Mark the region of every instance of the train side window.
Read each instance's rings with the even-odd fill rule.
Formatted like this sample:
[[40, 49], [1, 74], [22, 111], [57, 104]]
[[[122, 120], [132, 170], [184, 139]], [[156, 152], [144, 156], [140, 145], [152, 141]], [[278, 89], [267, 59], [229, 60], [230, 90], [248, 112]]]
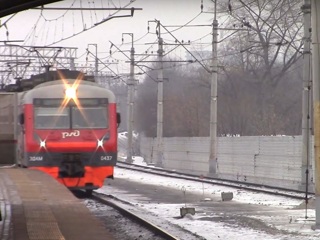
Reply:
[[19, 121], [20, 125], [24, 125], [24, 113], [20, 113], [22, 114], [19, 114]]

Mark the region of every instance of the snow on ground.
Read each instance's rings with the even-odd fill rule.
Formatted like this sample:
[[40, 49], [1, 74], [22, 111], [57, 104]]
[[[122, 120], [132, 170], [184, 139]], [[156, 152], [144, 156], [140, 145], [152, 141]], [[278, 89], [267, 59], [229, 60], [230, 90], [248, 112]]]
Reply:
[[[276, 237], [268, 235], [267, 234], [250, 229], [246, 229], [235, 227], [231, 225], [227, 225], [222, 222], [205, 221], [201, 218], [206, 217], [212, 217], [212, 215], [203, 213], [204, 214], [188, 215], [181, 219], [177, 219], [178, 214], [177, 209], [180, 209], [184, 205], [174, 204], [161, 204], [160, 208], [158, 204], [148, 204], [147, 208], [152, 213], [157, 215], [162, 218], [164, 218], [172, 223], [182, 227], [203, 237], [208, 240], [214, 240], [218, 239], [231, 240], [235, 239], [244, 240], [256, 240], [257, 236], [261, 239], [266, 240], [273, 240], [280, 239]], [[218, 215], [213, 217], [219, 217]]]
[[132, 158], [134, 162], [134, 164], [143, 166], [147, 166], [146, 162], [145, 162], [143, 157], [139, 156], [133, 156]]
[[[185, 180], [170, 178], [144, 173], [137, 174], [131, 170], [115, 168], [115, 178], [122, 178], [131, 181], [150, 184], [176, 189], [181, 191], [185, 190], [186, 194], [193, 193], [214, 198], [220, 197], [221, 192], [227, 192], [232, 191], [234, 195], [233, 201], [250, 204], [256, 204], [268, 206], [273, 212], [276, 208], [276, 214], [263, 214], [260, 216], [246, 216], [261, 220], [269, 226], [292, 233], [293, 234], [281, 234], [279, 230], [275, 235], [257, 231], [237, 225], [227, 224], [225, 222], [209, 221], [202, 220], [206, 217], [213, 217], [218, 218], [217, 214], [210, 212], [197, 212], [195, 216], [189, 215], [182, 219], [176, 217], [180, 214], [178, 210], [186, 204], [148, 204], [139, 196], [131, 194], [121, 191], [117, 191], [117, 196], [128, 201], [161, 218], [194, 232], [208, 240], [225, 239], [254, 240], [258, 239], [271, 240], [314, 240], [320, 238], [320, 231], [312, 231], [310, 226], [314, 225], [315, 209], [308, 209], [308, 219], [304, 218], [306, 213], [304, 209], [296, 209], [303, 201], [284, 197], [251, 192], [228, 187], [205, 184]], [[142, 157], [134, 157], [135, 163], [145, 165]], [[109, 193], [106, 186], [99, 190], [99, 192], [105, 192]]]
[[206, 196], [210, 195], [215, 196], [220, 196], [222, 192], [233, 192], [233, 200], [235, 201], [252, 204], [257, 204], [271, 206], [280, 206], [284, 208], [291, 208], [295, 207], [301, 203], [301, 200], [297, 200], [278, 196], [259, 193], [244, 191], [246, 190], [236, 189], [229, 187], [222, 186], [190, 181], [185, 180], [181, 179], [169, 178], [143, 173], [136, 174], [136, 172], [132, 170], [118, 169], [118, 167], [115, 171], [115, 178], [122, 178], [127, 179], [131, 181], [140, 182], [166, 187], [176, 189], [181, 191], [185, 189], [187, 194], [190, 192]]

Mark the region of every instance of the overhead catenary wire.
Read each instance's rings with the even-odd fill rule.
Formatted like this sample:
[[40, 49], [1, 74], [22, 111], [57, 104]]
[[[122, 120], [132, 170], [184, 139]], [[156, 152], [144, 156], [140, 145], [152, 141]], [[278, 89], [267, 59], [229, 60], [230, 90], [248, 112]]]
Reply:
[[[159, 22], [159, 23], [166, 31], [167, 32], [162, 34], [168, 34], [172, 36], [175, 40], [175, 42], [177, 42], [182, 46], [184, 47], [186, 51], [188, 51], [191, 56], [208, 72], [210, 72], [210, 70], [197, 59], [192, 52], [191, 52], [186, 48], [182, 42], [183, 41], [180, 41], [171, 33], [175, 30], [169, 31], [165, 26]], [[199, 16], [199, 14], [194, 18], [192, 19], [186, 24], [181, 27], [177, 28], [177, 30], [181, 29], [183, 27], [187, 26], [187, 24], [188, 24], [194, 20], [195, 18]], [[149, 30], [149, 25], [148, 27], [148, 32]], [[202, 12], [201, 10], [201, 12], [200, 15]], [[212, 25], [207, 25], [210, 26]], [[208, 35], [210, 35], [209, 33]], [[202, 7], [201, 8], [202, 10]]]
[[[169, 31], [168, 30], [166, 27], [159, 22], [159, 25], [167, 31], [178, 43], [180, 43], [183, 48], [190, 53], [190, 54], [196, 61], [197, 59], [183, 44]], [[211, 72], [209, 69], [200, 62], [199, 62], [202, 67], [208, 72]]]
[[[89, 11], [90, 15], [91, 25], [93, 25], [93, 19], [92, 14], [92, 10], [90, 9]], [[90, 0], [88, 2], [89, 9], [90, 8], [91, 8], [90, 4], [91, 4]]]
[[[41, 12], [41, 16], [44, 20], [49, 22], [58, 20], [64, 17], [70, 10], [67, 8], [67, 10], [59, 16], [55, 18], [49, 19], [46, 17], [45, 16], [42, 8]], [[73, 0], [73, 1], [69, 7], [70, 8], [72, 8], [74, 5], [76, 1], [77, 0]]]
[[[62, 30], [60, 39], [49, 42], [50, 41], [44, 43], [44, 45], [48, 46], [52, 46], [53, 45], [69, 39], [79, 35], [84, 32], [91, 29], [95, 28], [102, 21], [97, 22], [98, 23], [93, 23], [92, 21], [92, 25], [88, 26], [87, 25], [85, 21], [83, 12], [81, 9], [81, 14], [82, 24], [83, 25], [81, 30], [75, 31], [74, 28], [70, 35], [66, 36], [65, 35], [66, 32], [63, 31]], [[106, 18], [103, 19], [102, 22], [103, 21], [105, 21], [110, 18], [110, 19], [116, 16], [116, 14], [120, 12], [122, 10], [120, 9], [116, 11], [115, 11]], [[132, 4], [135, 0], [132, 0], [127, 3], [121, 8], [125, 8]], [[61, 29], [64, 28], [64, 24], [69, 22], [67, 21], [62, 21]], [[79, 3], [80, 4], [80, 8], [82, 8], [83, 5], [82, 0], [80, 0]], [[57, 19], [63, 19], [63, 18], [66, 14], [66, 13], [62, 15]], [[35, 27], [31, 30], [33, 31], [37, 31], [38, 29], [39, 28]], [[40, 18], [42, 19], [46, 22], [47, 21], [44, 17]], [[40, 34], [34, 33], [34, 35], [38, 35]], [[41, 11], [44, 11], [42, 8]], [[69, 33], [68, 31], [67, 35]]]
[[[55, 34], [55, 37], [53, 43], [47, 45], [49, 46], [67, 39], [72, 38], [72, 37], [78, 35], [74, 31], [75, 30], [73, 26], [73, 33], [72, 36], [68, 37], [63, 37], [59, 39], [56, 39], [56, 35], [58, 34]], [[194, 17], [194, 18], [190, 20], [187, 23], [183, 24], [186, 26], [187, 25], [200, 15], [200, 13]], [[45, 38], [47, 42], [49, 38], [48, 33], [49, 35], [49, 31], [47, 31], [45, 35], [46, 35]], [[59, 17], [54, 19], [47, 19], [48, 18], [44, 17], [44, 14], [42, 14], [42, 16], [49, 21], [52, 21], [59, 18]], [[83, 22], [83, 24], [85, 24], [84, 22], [83, 15], [83, 11], [81, 11], [82, 18]], [[142, 36], [141, 39], [143, 39], [147, 34], [146, 34]], [[65, 13], [60, 16], [61, 17], [62, 17], [66, 14]], [[55, 29], [57, 28], [57, 24], [55, 24]], [[141, 40], [139, 39], [137, 39], [135, 42]], [[62, 30], [63, 28], [65, 26], [61, 26]], [[80, 4], [82, 4], [82, 0], [80, 2]], [[74, 0], [72, 4], [74, 4], [75, 1]], [[63, 33], [62, 35], [64, 35], [64, 30]], [[114, 4], [113, 1], [112, 3]], [[45, 27], [48, 28], [50, 27]], [[45, 25], [47, 25], [46, 23]], [[74, 24], [73, 25], [74, 27]], [[35, 37], [35, 34], [34, 35]]]
[[201, 12], [198, 13], [198, 14], [186, 23], [182, 25], [175, 29], [171, 30], [171, 32], [174, 32], [179, 30], [182, 29], [182, 28], [187, 26], [196, 19], [203, 13]]
[[[84, 19], [83, 10], [81, 10], [81, 15], [83, 30], [87, 29], [86, 28], [86, 25]], [[80, 6], [82, 9], [82, 0], [80, 0]]]
[[[98, 21], [97, 16], [97, 12], [96, 11], [94, 12], [95, 16], [96, 22]], [[97, 8], [95, 6], [95, 1], [93, 1], [93, 8]]]
[[[125, 80], [121, 78], [120, 75], [115, 72], [106, 64], [101, 60], [98, 58], [97, 57], [98, 61], [99, 62], [104, 65], [108, 70], [109, 68], [109, 71], [113, 73], [116, 77], [120, 77], [118, 78], [124, 83], [127, 84]], [[94, 54], [90, 51], [87, 49], [88, 53], [89, 54], [94, 55], [92, 56], [96, 57], [95, 54]]]
[[[134, 42], [136, 46], [137, 44], [136, 43], [141, 40], [145, 38], [148, 34], [149, 33], [146, 33], [137, 39], [133, 41], [133, 44]], [[125, 45], [132, 44], [132, 42], [124, 42], [122, 43], [121, 44], [121, 45]]]
[[[42, 35], [46, 37], [43, 37], [47, 40], [46, 41], [49, 39], [48, 34], [49, 34], [49, 30], [43, 32], [46, 34]], [[48, 28], [50, 27], [47, 27], [47, 23], [46, 23], [44, 28]], [[56, 39], [54, 39], [54, 42], [59, 41]], [[146, 33], [143, 37], [142, 35], [142, 38], [147, 35]], [[166, 53], [166, 55], [169, 55], [169, 53]], [[54, 26], [59, 26], [57, 24]], [[138, 41], [137, 39], [135, 42]], [[210, 35], [210, 34], [211, 33], [207, 34]], [[51, 19], [50, 21], [52, 21]], [[172, 49], [171, 51], [173, 51]], [[200, 62], [202, 62], [201, 60]]]
[[[145, 74], [151, 79], [156, 82], [158, 81], [151, 76], [140, 66], [135, 64], [135, 66], [136, 66]], [[113, 46], [119, 50], [117, 51], [119, 51], [130, 60], [130, 57], [127, 55], [122, 51], [120, 51], [122, 50], [115, 45], [115, 44], [110, 41], [109, 41], [112, 45]], [[140, 62], [142, 61], [137, 61]]]

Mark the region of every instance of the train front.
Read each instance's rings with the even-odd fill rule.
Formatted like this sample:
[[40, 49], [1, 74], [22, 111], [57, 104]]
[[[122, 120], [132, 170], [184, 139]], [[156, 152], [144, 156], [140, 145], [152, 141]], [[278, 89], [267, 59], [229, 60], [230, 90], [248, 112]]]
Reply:
[[30, 104], [25, 104], [25, 130], [26, 148], [24, 160], [27, 166], [41, 170], [51, 175], [64, 185], [71, 189], [85, 189], [89, 192], [102, 186], [105, 178], [113, 178], [113, 170], [117, 160], [117, 119], [118, 121], [114, 94], [110, 91], [90, 82], [67, 80], [63, 82], [60, 80], [50, 83], [41, 84], [37, 87], [26, 94], [25, 99]]

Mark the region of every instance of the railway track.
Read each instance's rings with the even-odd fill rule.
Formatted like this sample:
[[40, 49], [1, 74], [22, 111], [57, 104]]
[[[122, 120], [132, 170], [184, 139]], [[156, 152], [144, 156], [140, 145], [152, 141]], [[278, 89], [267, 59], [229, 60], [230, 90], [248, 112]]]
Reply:
[[314, 193], [310, 193], [306, 194], [305, 192], [297, 190], [289, 189], [278, 187], [266, 186], [266, 185], [250, 183], [246, 182], [242, 182], [234, 180], [223, 179], [211, 177], [204, 177], [196, 175], [183, 173], [159, 168], [156, 168], [148, 166], [144, 166], [122, 162], [117, 161], [117, 167], [125, 169], [138, 171], [146, 173], [153, 174], [161, 176], [169, 177], [186, 180], [189, 180], [208, 184], [225, 186], [240, 189], [262, 193], [274, 195], [287, 197], [296, 199], [303, 200], [309, 199], [314, 196]]
[[95, 201], [100, 203], [101, 204], [111, 207], [119, 212], [123, 216], [132, 220], [143, 227], [147, 229], [151, 232], [156, 236], [164, 239], [173, 240], [177, 240], [179, 239], [162, 228], [147, 220], [132, 211], [131, 211], [126, 207], [122, 206], [123, 204], [127, 205], [131, 203], [125, 203], [120, 200], [113, 197], [112, 196], [94, 192], [90, 198]]
[[72, 193], [78, 198], [83, 201], [90, 211], [103, 222], [107, 230], [113, 233], [116, 239], [138, 240], [177, 240], [181, 239], [200, 240], [204, 240], [204, 238], [194, 233], [190, 232], [185, 229], [159, 218], [158, 216], [153, 216], [151, 213], [144, 210], [127, 201], [108, 194], [100, 193], [93, 191], [92, 195], [88, 196], [86, 192], [81, 190], [72, 190]]

